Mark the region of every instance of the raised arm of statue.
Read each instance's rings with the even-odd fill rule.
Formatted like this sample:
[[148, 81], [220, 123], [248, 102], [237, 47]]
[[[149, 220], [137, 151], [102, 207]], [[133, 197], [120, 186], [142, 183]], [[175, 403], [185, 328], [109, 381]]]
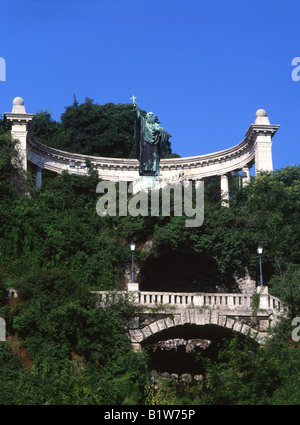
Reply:
[[141, 150], [141, 130], [142, 122], [141, 122], [143, 117], [141, 115], [137, 105], [135, 101], [133, 102], [134, 122], [134, 153], [137, 159], [140, 160]]
[[133, 104], [133, 108], [135, 119], [141, 118], [140, 117], [141, 115], [137, 105], [136, 103]]

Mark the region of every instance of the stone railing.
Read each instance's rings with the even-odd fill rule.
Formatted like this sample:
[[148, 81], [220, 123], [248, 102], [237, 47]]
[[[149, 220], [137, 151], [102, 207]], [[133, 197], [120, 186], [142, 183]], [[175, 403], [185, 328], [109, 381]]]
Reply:
[[[243, 310], [252, 309], [252, 294], [236, 293], [208, 293], [170, 292], [148, 291], [137, 291], [91, 291], [96, 295], [98, 304], [101, 305], [107, 300], [112, 300], [116, 299], [120, 296], [131, 294], [132, 298], [136, 304], [147, 307], [167, 306], [180, 307], [195, 307], [210, 308], [226, 310]], [[282, 312], [286, 311], [286, 307], [280, 299], [268, 293], [268, 287], [257, 287], [257, 291], [260, 295], [258, 308], [266, 310], [274, 310], [278, 312]], [[10, 288], [8, 291], [8, 297], [13, 298], [18, 297], [17, 290]]]
[[[252, 294], [234, 293], [192, 293], [178, 292], [138, 291], [132, 291], [131, 293], [136, 304], [147, 307], [170, 306], [181, 308], [187, 307], [192, 308], [197, 307], [218, 309], [223, 310], [252, 310]], [[260, 295], [258, 308], [262, 310], [274, 310], [278, 312], [283, 312], [285, 307], [281, 300], [269, 294], [267, 287], [257, 287], [257, 291]], [[99, 303], [103, 303], [106, 299], [130, 293], [126, 291], [114, 292], [110, 293], [106, 291], [93, 291], [97, 296]]]
[[251, 307], [251, 295], [220, 293], [179, 293], [147, 292], [143, 291], [139, 293], [139, 304], [144, 305], [169, 304], [180, 307], [186, 305], [200, 307], [226, 308], [245, 307]]
[[273, 296], [269, 294], [268, 295], [268, 308], [271, 309], [280, 311], [284, 311], [285, 309], [284, 303], [278, 298]]

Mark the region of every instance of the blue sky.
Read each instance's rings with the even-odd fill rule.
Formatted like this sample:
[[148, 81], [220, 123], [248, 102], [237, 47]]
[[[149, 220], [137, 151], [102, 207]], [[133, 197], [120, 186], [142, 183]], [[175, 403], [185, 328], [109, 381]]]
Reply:
[[27, 112], [49, 110], [57, 121], [65, 107], [73, 103], [73, 94], [80, 103], [88, 96], [98, 103], [127, 103], [134, 94], [141, 109], [154, 112], [159, 118], [162, 126], [170, 133], [173, 151], [183, 156], [199, 155], [228, 148], [242, 141], [250, 124], [254, 123], [256, 109], [266, 108], [271, 124], [281, 125], [273, 140], [273, 160], [275, 169], [299, 163], [300, 115], [300, 82], [292, 79], [292, 59], [300, 56], [300, 35], [299, 31], [300, 5], [299, 0], [250, 0], [239, 1], [233, 0], [154, 0], [150, 2], [138, 0], [15, 0], [10, 2], [6, 0], [0, 6], [0, 56], [6, 61], [6, 81], [0, 81], [0, 114], [11, 111], [13, 97], [20, 96], [24, 98]]

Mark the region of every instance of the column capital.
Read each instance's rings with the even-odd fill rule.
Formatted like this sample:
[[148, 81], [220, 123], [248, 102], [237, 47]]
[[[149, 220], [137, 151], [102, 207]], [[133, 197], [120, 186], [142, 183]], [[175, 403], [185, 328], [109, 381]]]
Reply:
[[245, 137], [253, 143], [253, 147], [255, 155], [255, 171], [256, 175], [261, 171], [273, 171], [272, 152], [272, 139], [275, 134], [280, 126], [270, 124], [269, 119], [265, 110], [260, 108], [256, 113], [256, 118], [255, 123], [250, 125], [245, 135]]
[[220, 176], [221, 180], [224, 179], [224, 180], [228, 180], [228, 174], [226, 173], [221, 175]]
[[271, 125], [266, 111], [261, 108], [256, 111], [256, 119], [254, 124], [251, 124], [247, 131], [245, 135], [246, 138], [254, 140], [259, 135], [268, 135], [272, 138], [275, 134], [280, 126], [278, 125]]
[[13, 123], [16, 124], [29, 124], [32, 120], [34, 116], [34, 114], [26, 113], [26, 111], [24, 101], [21, 97], [17, 97], [13, 99], [13, 103], [12, 112], [10, 113], [4, 113], [4, 121], [6, 125], [9, 125]]

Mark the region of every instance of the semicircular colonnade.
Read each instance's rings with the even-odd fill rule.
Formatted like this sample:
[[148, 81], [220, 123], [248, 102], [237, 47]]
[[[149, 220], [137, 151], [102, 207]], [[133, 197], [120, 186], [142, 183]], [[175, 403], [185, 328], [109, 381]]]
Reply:
[[[261, 171], [273, 171], [272, 152], [272, 139], [280, 125], [271, 125], [265, 110], [259, 109], [256, 113], [255, 123], [250, 125], [242, 141], [234, 146], [227, 149], [212, 153], [189, 157], [166, 159], [160, 160], [160, 171], [163, 179], [168, 182], [177, 181], [181, 178], [188, 180], [198, 181], [208, 177], [220, 176], [221, 186], [221, 196], [227, 206], [229, 198], [228, 176], [230, 172], [242, 171], [242, 181], [245, 185], [250, 179], [250, 169], [255, 163], [255, 171], [256, 175]], [[42, 182], [42, 170], [48, 170], [59, 174], [65, 171], [74, 174], [85, 175], [89, 172], [85, 160], [89, 160], [93, 168], [97, 170], [100, 179], [115, 182], [123, 181], [134, 182], [139, 178], [139, 165], [137, 159], [109, 158], [83, 155], [68, 152], [52, 148], [41, 143], [34, 139], [30, 132], [30, 125], [35, 115], [26, 113], [24, 100], [18, 97], [13, 100], [12, 112], [3, 114], [6, 127], [10, 128], [12, 137], [19, 140], [19, 149], [22, 160], [22, 168], [27, 171], [27, 160], [36, 166], [36, 187], [40, 189]]]

